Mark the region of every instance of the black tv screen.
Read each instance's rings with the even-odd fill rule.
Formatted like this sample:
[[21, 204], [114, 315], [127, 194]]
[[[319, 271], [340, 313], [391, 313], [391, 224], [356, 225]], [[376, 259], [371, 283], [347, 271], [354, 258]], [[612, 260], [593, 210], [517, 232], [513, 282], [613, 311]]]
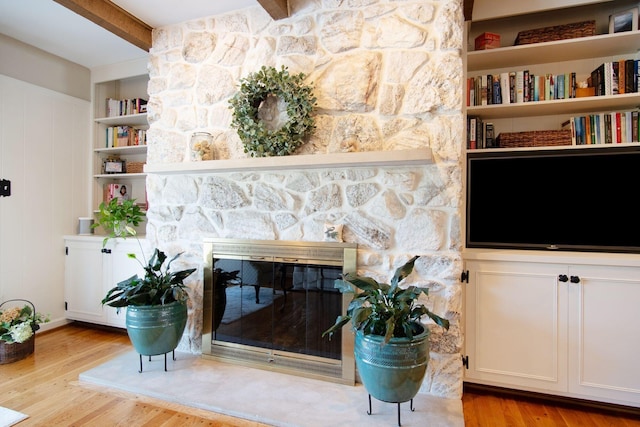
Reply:
[[468, 152], [467, 159], [466, 244], [467, 248], [495, 248], [640, 253], [640, 211], [635, 207], [640, 191], [640, 146], [606, 147], [573, 149], [497, 152]]

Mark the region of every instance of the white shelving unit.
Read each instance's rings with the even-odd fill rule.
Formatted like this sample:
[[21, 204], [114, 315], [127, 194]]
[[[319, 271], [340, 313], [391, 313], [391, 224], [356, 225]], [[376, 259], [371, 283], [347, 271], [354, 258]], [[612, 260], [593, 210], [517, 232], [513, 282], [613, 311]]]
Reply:
[[111, 75], [107, 72], [105, 78], [94, 82], [93, 100], [94, 104], [93, 135], [93, 186], [92, 209], [95, 211], [104, 199], [104, 188], [106, 184], [115, 183], [127, 186], [131, 198], [142, 204], [146, 204], [146, 175], [143, 171], [132, 173], [104, 173], [103, 166], [106, 159], [120, 159], [126, 163], [137, 162], [146, 163], [147, 145], [138, 145], [115, 147], [107, 147], [106, 138], [106, 128], [117, 126], [129, 126], [144, 130], [148, 129], [147, 114], [143, 113], [108, 117], [106, 111], [106, 98], [121, 99], [139, 98], [148, 99], [147, 88], [149, 78], [147, 74], [131, 75]]
[[[639, 59], [640, 30], [613, 34], [608, 34], [608, 20], [610, 14], [638, 6], [637, 2], [626, 0], [617, 0], [513, 17], [490, 19], [470, 23], [467, 46], [472, 46], [476, 36], [486, 31], [501, 34], [502, 48], [468, 51], [466, 55], [466, 77], [472, 77], [526, 69], [537, 75], [575, 72], [578, 81], [585, 81], [600, 64], [621, 59]], [[496, 137], [500, 132], [511, 132], [560, 129], [563, 122], [575, 115], [636, 109], [640, 104], [640, 93], [628, 93], [619, 95], [550, 100], [534, 102], [465, 107], [467, 115], [479, 117], [494, 124]], [[557, 41], [510, 46], [518, 31], [596, 19], [596, 35]]]
[[[625, 317], [639, 292], [640, 257], [636, 254], [617, 254], [504, 250], [498, 249], [466, 249], [463, 254], [468, 280], [464, 283], [465, 343], [465, 381], [489, 385], [638, 407], [638, 376], [629, 375], [627, 353], [616, 350], [637, 324], [637, 317]], [[466, 77], [472, 77], [526, 69], [535, 75], [576, 72], [577, 81], [585, 80], [601, 63], [625, 59], [639, 59], [640, 31], [608, 34], [609, 15], [640, 6], [638, 2], [629, 0], [536, 2], [542, 9], [535, 11], [531, 2], [503, 2], [483, 0], [482, 21], [467, 23], [467, 46], [472, 46], [476, 36], [484, 32], [500, 33], [503, 48], [466, 52]], [[561, 129], [562, 123], [572, 116], [637, 109], [640, 104], [640, 92], [608, 96], [599, 96], [520, 103], [466, 107], [466, 114], [494, 123], [495, 133]], [[596, 19], [596, 36], [516, 46], [510, 46], [519, 31], [584, 21]], [[619, 334], [601, 328], [602, 313], [619, 317]], [[546, 147], [472, 150], [490, 152], [503, 152], [546, 149]], [[606, 145], [548, 147], [554, 149], [585, 150]], [[544, 11], [543, 3], [554, 9]], [[495, 8], [494, 18], [487, 14]], [[627, 142], [616, 146], [640, 144]]]

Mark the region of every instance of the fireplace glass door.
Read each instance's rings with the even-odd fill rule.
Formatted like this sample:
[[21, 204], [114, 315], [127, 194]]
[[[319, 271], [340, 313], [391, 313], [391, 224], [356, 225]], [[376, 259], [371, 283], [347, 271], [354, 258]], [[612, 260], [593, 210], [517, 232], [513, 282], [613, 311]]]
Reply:
[[322, 332], [332, 325], [342, 309], [342, 295], [333, 285], [342, 272], [342, 266], [323, 265], [319, 263], [274, 257], [259, 257], [226, 255], [218, 257], [213, 255], [213, 283], [212, 338], [214, 342], [255, 347], [328, 359], [340, 360], [342, 349], [340, 331], [330, 339], [322, 336]]

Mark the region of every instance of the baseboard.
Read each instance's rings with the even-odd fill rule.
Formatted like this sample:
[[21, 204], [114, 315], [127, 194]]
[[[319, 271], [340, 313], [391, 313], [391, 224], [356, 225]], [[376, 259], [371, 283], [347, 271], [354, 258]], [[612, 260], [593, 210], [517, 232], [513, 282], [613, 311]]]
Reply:
[[549, 404], [568, 407], [577, 409], [603, 412], [608, 414], [629, 416], [640, 419], [640, 408], [622, 405], [561, 396], [506, 388], [495, 386], [463, 382], [463, 393], [466, 392], [478, 394], [489, 394], [498, 396]]

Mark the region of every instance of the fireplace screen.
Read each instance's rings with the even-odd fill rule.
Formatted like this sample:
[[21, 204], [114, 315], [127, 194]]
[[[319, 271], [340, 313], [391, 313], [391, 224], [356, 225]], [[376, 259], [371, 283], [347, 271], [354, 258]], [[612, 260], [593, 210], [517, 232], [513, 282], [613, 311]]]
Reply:
[[343, 272], [355, 271], [355, 245], [348, 244], [299, 242], [212, 239], [205, 241], [205, 282], [203, 346], [203, 356], [277, 370], [295, 371], [306, 376], [324, 378], [347, 383], [354, 382], [352, 333], [336, 334], [330, 339], [322, 336], [322, 332], [335, 322], [336, 317], [346, 311], [346, 301], [351, 299], [334, 288], [334, 282]]

